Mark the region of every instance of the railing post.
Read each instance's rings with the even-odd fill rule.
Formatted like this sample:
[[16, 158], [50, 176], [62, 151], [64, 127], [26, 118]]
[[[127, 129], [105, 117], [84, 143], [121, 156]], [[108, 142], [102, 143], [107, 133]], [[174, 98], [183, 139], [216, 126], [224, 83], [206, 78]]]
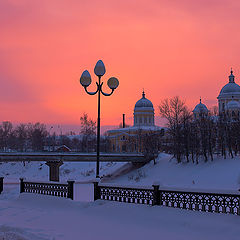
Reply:
[[3, 190], [3, 181], [4, 177], [0, 177], [0, 195]]
[[20, 179], [20, 193], [24, 192], [24, 184], [23, 180], [25, 179], [21, 178]]
[[160, 205], [160, 198], [159, 185], [152, 185], [153, 189], [153, 198], [152, 205]]
[[71, 180], [67, 181], [68, 183], [68, 189], [67, 198], [69, 198], [73, 200], [74, 192], [74, 182], [76, 181], [69, 181]]
[[94, 201], [101, 198], [100, 193], [100, 187], [97, 185], [100, 184], [96, 181], [97, 182], [93, 182], [94, 186]]

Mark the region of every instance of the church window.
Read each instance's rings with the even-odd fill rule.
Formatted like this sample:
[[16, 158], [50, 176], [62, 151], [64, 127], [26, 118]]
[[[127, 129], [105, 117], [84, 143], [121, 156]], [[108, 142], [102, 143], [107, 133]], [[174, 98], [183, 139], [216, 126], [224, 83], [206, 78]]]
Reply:
[[235, 116], [235, 112], [233, 110], [232, 112], [232, 116]]
[[225, 103], [222, 103], [222, 110], [225, 110]]
[[142, 118], [140, 116], [139, 123], [142, 123]]

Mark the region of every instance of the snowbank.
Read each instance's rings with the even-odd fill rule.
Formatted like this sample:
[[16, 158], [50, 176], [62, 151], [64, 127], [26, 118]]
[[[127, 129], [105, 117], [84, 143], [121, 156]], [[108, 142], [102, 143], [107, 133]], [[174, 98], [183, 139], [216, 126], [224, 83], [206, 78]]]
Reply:
[[206, 189], [216, 191], [218, 190], [227, 191], [231, 190], [236, 193], [240, 187], [240, 158], [236, 157], [233, 159], [229, 158], [225, 159], [216, 156], [213, 162], [201, 162], [197, 165], [192, 163], [177, 163], [175, 159], [172, 159], [172, 155], [161, 153], [156, 161], [156, 165], [153, 164], [153, 161], [144, 166], [116, 179], [112, 180], [109, 182], [124, 185], [130, 185], [135, 186], [139, 185], [152, 186], [152, 184], [157, 182], [162, 187], [169, 187], [179, 189], [179, 188], [190, 189], [198, 189], [203, 191]]
[[129, 239], [140, 239], [138, 240], [152, 239], [179, 240], [195, 239], [193, 240], [211, 239], [226, 240], [224, 239], [238, 240], [240, 233], [239, 225], [240, 221], [240, 216], [189, 211], [185, 210], [156, 206], [151, 206], [132, 204], [112, 202], [97, 200], [99, 201], [88, 203], [76, 202], [66, 199], [61, 198], [23, 193], [18, 199], [9, 201], [2, 200], [0, 206], [0, 237], [12, 235], [14, 237], [6, 239], [16, 240], [17, 239], [30, 240], [46, 239], [51, 240], [82, 239], [86, 240], [101, 239], [107, 240], [114, 239], [118, 240]]
[[[43, 162], [10, 162], [6, 163], [0, 163], [0, 176], [4, 176], [4, 183], [18, 183], [20, 177], [24, 177], [28, 180], [41, 181], [48, 181], [49, 177], [49, 167]], [[60, 168], [60, 181], [65, 182], [70, 179], [77, 181], [90, 181], [94, 179], [95, 175], [96, 163], [92, 162], [91, 163], [87, 162], [65, 162]], [[116, 171], [127, 163], [117, 163], [107, 162], [105, 163], [100, 163], [100, 171], [102, 175], [108, 175]]]

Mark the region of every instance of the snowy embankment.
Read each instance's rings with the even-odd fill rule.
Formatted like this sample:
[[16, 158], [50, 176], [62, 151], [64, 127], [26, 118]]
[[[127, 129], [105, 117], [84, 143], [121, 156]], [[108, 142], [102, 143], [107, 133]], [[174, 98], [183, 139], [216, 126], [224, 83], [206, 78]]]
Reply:
[[[101, 239], [107, 240], [112, 239], [120, 240], [135, 239], [151, 239], [180, 240], [225, 239], [238, 240], [240, 233], [240, 217], [232, 215], [190, 211], [159, 206], [151, 206], [113, 202], [98, 200], [92, 203], [93, 195], [93, 184], [74, 184], [79, 187], [74, 196], [76, 201], [56, 197], [25, 193], [19, 194], [19, 177], [25, 177], [30, 180], [48, 181], [48, 167], [43, 163], [32, 162], [28, 163], [4, 163], [0, 165], [0, 176], [4, 176], [4, 190], [0, 196], [0, 240], [53, 240], [82, 239], [86, 240]], [[239, 189], [240, 177], [240, 161], [239, 157], [232, 159], [215, 158], [213, 162], [201, 162], [197, 165], [190, 163], [183, 163], [177, 164], [171, 155], [160, 154], [155, 165], [151, 162], [142, 167], [121, 176], [118, 174], [128, 169], [129, 164], [119, 163], [101, 163], [100, 174], [109, 176], [102, 179], [102, 184], [110, 184], [138, 186], [150, 186], [154, 183], [159, 183], [161, 187], [173, 188], [203, 189], [207, 191], [211, 189], [233, 191]], [[95, 163], [65, 163], [60, 168], [60, 181], [71, 179], [82, 182], [91, 182], [95, 176]]]
[[[170, 155], [161, 153], [156, 160], [156, 164], [154, 166], [153, 161], [138, 169], [136, 169], [126, 174], [121, 174], [132, 165], [129, 163], [100, 163], [100, 175], [109, 177], [103, 177], [102, 181], [104, 184], [111, 183], [111, 184], [130, 185], [152, 186], [153, 183], [158, 183], [163, 187], [186, 188], [196, 189], [237, 190], [240, 188], [240, 157], [230, 158], [225, 159], [215, 156], [214, 161], [210, 161], [206, 163], [202, 160], [198, 165], [191, 163], [176, 163], [176, 160]], [[0, 164], [0, 176], [4, 176], [4, 183], [18, 183], [20, 177], [24, 177], [28, 180], [44, 181], [48, 181], [49, 169], [44, 162], [40, 163], [39, 162], [21, 163], [16, 163], [11, 162]], [[95, 177], [95, 173], [96, 163], [86, 163], [82, 162], [78, 163], [65, 162], [60, 168], [60, 181], [65, 181], [69, 179], [82, 182], [91, 182]]]
[[158, 183], [160, 186], [165, 187], [184, 188], [208, 190], [238, 190], [240, 187], [240, 158], [239, 156], [232, 159], [230, 158], [224, 159], [220, 157], [215, 156], [213, 163], [212, 161], [207, 162], [201, 161], [198, 165], [191, 163], [176, 163], [176, 159], [172, 159], [172, 156], [167, 154], [161, 153], [158, 157], [155, 166], [152, 161], [144, 166], [116, 179], [113, 179], [109, 182], [113, 183], [125, 185], [139, 185], [150, 186], [154, 183]]
[[55, 197], [23, 193], [16, 200], [0, 201], [0, 239], [23, 240], [73, 240], [82, 239], [86, 240], [101, 239], [108, 240], [112, 239], [121, 240], [136, 239], [140, 240], [151, 239], [178, 240], [193, 240], [211, 239], [226, 240], [224, 239], [238, 240], [240, 233], [240, 217], [232, 215], [197, 212], [158, 206], [151, 206], [104, 201], [100, 200], [93, 202], [83, 203]]
[[[24, 177], [28, 180], [41, 181], [48, 181], [49, 177], [49, 167], [43, 162], [10, 162], [6, 163], [0, 163], [0, 176], [4, 178], [4, 183], [18, 183], [20, 177]], [[79, 181], [92, 181], [95, 177], [95, 172], [96, 164], [93, 162], [65, 162], [60, 168], [60, 181], [66, 181], [69, 179]], [[117, 163], [108, 162], [104, 163], [100, 163], [100, 171], [102, 175], [107, 175], [112, 174], [118, 170], [129, 164], [123, 163]]]

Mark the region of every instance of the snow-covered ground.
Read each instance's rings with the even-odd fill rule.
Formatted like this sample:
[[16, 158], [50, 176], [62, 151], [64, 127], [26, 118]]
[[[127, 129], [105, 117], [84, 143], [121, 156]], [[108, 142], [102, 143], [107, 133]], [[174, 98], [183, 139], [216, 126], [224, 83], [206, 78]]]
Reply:
[[[86, 240], [101, 239], [107, 240], [112, 239], [122, 240], [131, 239], [162, 239], [166, 240], [209, 239], [239, 239], [240, 233], [240, 217], [232, 215], [198, 212], [169, 208], [162, 206], [151, 206], [104, 201], [100, 200], [93, 202], [93, 184], [81, 184], [85, 182], [91, 182], [95, 176], [95, 163], [65, 163], [60, 168], [60, 178], [62, 182], [71, 179], [78, 181], [75, 185], [75, 201], [56, 197], [31, 194], [27, 193], [19, 194], [19, 177], [25, 177], [29, 180], [48, 180], [48, 167], [43, 163], [35, 163], [21, 163], [5, 163], [0, 165], [0, 176], [4, 176], [4, 190], [0, 197], [0, 240], [31, 240], [45, 239], [52, 240], [75, 240], [82, 239]], [[150, 186], [154, 183], [160, 183], [160, 186], [192, 189], [236, 190], [240, 189], [240, 158], [229, 159], [215, 158], [213, 162], [201, 162], [197, 165], [190, 163], [177, 164], [171, 155], [160, 154], [155, 165], [151, 162], [140, 168], [118, 177], [118, 173], [127, 168], [130, 163], [101, 163], [100, 174], [110, 176], [102, 179], [103, 184], [132, 185]]]
[[125, 175], [110, 181], [113, 183], [126, 185], [143, 185], [150, 186], [154, 183], [158, 183], [162, 186], [167, 187], [186, 188], [195, 189], [238, 190], [240, 187], [240, 157], [230, 158], [224, 159], [220, 157], [215, 156], [213, 163], [212, 161], [207, 162], [201, 161], [198, 165], [191, 163], [176, 163], [176, 159], [172, 159], [172, 156], [167, 154], [161, 153], [156, 161], [156, 165], [154, 165], [152, 161], [141, 168], [135, 170]]
[[23, 240], [79, 240], [77, 239], [92, 240], [96, 239], [105, 240], [121, 240], [136, 239], [140, 240], [151, 239], [178, 240], [185, 240], [189, 239], [200, 240], [204, 239], [233, 240], [238, 240], [240, 233], [240, 217], [232, 215], [196, 212], [159, 206], [151, 206], [112, 202], [99, 200], [95, 202], [82, 203], [55, 197], [23, 193], [19, 198], [12, 200], [4, 200], [0, 201], [0, 239]]
[[[183, 163], [177, 164], [175, 159], [172, 159], [172, 156], [167, 154], [161, 153], [156, 161], [156, 165], [153, 164], [153, 161], [140, 168], [118, 177], [119, 173], [130, 166], [130, 163], [100, 163], [100, 174], [108, 177], [103, 179], [102, 182], [106, 183], [107, 182], [126, 185], [139, 185], [150, 186], [154, 183], [158, 183], [162, 186], [167, 187], [177, 187], [182, 188], [232, 190], [238, 190], [240, 187], [240, 157], [230, 158], [225, 159], [216, 156], [213, 162], [210, 161], [206, 163], [202, 160], [198, 165], [191, 163]], [[28, 180], [44, 181], [48, 181], [49, 169], [44, 162], [32, 162], [23, 164], [19, 162], [17, 163], [10, 162], [0, 164], [0, 176], [4, 176], [4, 183], [18, 183], [20, 177], [24, 177]], [[65, 162], [60, 168], [60, 181], [66, 181], [69, 179], [82, 182], [91, 182], [95, 177], [95, 163], [87, 163], [81, 162], [77, 163]]]
[[[20, 177], [24, 177], [28, 180], [44, 181], [48, 181], [49, 177], [49, 167], [43, 162], [10, 162], [6, 163], [0, 163], [0, 176], [4, 176], [4, 182], [18, 183]], [[78, 181], [92, 181], [95, 177], [95, 172], [96, 164], [93, 162], [65, 162], [60, 168], [60, 181], [66, 181], [70, 179]], [[100, 170], [102, 175], [106, 175], [114, 173], [117, 170], [122, 168], [127, 163], [117, 163], [108, 162], [104, 163], [100, 163]]]

